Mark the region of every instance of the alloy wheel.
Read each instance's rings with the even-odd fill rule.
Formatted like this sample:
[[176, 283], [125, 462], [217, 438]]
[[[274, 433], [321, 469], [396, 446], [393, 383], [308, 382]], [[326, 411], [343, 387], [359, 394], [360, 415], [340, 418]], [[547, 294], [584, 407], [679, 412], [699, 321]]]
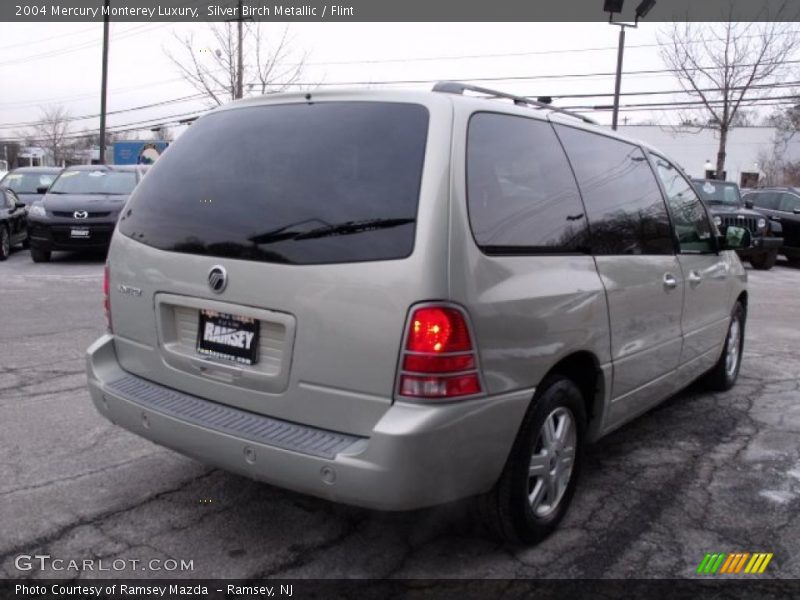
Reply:
[[544, 421], [538, 434], [529, 465], [528, 476], [528, 500], [533, 511], [538, 517], [544, 517], [554, 512], [563, 498], [571, 478], [575, 459], [577, 436], [575, 419], [572, 413], [567, 407], [562, 406], [553, 410]]
[[734, 316], [731, 322], [728, 335], [726, 342], [726, 347], [725, 370], [729, 378], [735, 377], [739, 364], [741, 344], [741, 324], [738, 316]]

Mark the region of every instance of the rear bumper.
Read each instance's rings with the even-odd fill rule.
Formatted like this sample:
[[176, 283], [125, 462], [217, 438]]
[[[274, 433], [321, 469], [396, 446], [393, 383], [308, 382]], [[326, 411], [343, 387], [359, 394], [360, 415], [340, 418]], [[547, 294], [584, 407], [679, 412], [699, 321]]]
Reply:
[[94, 343], [87, 351], [87, 378], [92, 399], [99, 412], [110, 421], [145, 438], [211, 465], [285, 488], [339, 502], [383, 510], [409, 510], [448, 502], [490, 490], [501, 472], [534, 390], [524, 390], [483, 399], [438, 405], [394, 403], [366, 438], [290, 423], [239, 410], [154, 384], [123, 371], [117, 360], [111, 335], [105, 335]]
[[752, 239], [751, 247], [745, 248], [735, 250], [740, 257], [749, 257], [753, 255], [757, 255], [771, 251], [779, 251], [783, 244], [783, 238], [777, 237], [756, 237]]
[[780, 237], [761, 237], [753, 239], [753, 247], [766, 250], [778, 249], [783, 246], [784, 240]]

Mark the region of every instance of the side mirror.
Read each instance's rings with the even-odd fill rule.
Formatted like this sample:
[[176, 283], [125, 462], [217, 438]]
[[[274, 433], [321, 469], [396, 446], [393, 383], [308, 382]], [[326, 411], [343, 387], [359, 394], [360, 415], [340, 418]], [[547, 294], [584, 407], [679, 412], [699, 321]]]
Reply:
[[719, 238], [720, 243], [719, 245], [721, 250], [732, 250], [751, 247], [752, 239], [750, 232], [747, 228], [732, 226], [728, 226], [723, 235]]
[[49, 187], [50, 186], [38, 186], [37, 189], [37, 194], [44, 194], [48, 191]]
[[749, 209], [753, 209], [754, 205], [753, 201], [751, 200], [745, 200], [744, 203], [745, 208]]

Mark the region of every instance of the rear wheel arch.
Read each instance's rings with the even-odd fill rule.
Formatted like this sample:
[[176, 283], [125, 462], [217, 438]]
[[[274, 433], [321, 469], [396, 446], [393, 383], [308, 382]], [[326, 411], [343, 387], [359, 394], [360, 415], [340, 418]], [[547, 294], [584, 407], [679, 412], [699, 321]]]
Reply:
[[746, 318], [748, 307], [748, 293], [746, 290], [741, 292], [737, 298], [737, 301], [741, 303], [744, 309], [745, 315]]
[[560, 375], [572, 381], [581, 391], [584, 401], [587, 431], [589, 439], [593, 439], [593, 434], [603, 416], [605, 396], [605, 377], [600, 367], [600, 363], [595, 355], [588, 351], [578, 351], [562, 358], [542, 377], [542, 382], [554, 375]]

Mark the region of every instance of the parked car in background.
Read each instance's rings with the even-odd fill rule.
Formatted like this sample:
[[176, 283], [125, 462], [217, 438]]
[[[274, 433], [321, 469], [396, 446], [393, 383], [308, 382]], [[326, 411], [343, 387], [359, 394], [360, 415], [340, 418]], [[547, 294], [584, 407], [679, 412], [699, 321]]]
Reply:
[[[221, 468], [331, 500], [386, 510], [408, 510], [477, 495], [476, 506], [490, 529], [505, 539], [533, 543], [548, 535], [563, 517], [574, 491], [585, 444], [611, 432], [702, 376], [714, 390], [730, 389], [739, 373], [747, 307], [746, 272], [732, 248], [749, 242], [747, 229], [731, 226], [720, 236], [685, 173], [659, 151], [546, 105], [484, 89], [447, 82], [430, 92], [376, 91], [275, 94], [232, 103], [201, 117], [158, 160], [130, 198], [110, 247], [104, 285], [108, 332], [87, 350], [88, 384], [95, 407], [110, 421], [141, 436]], [[469, 97], [472, 91], [497, 99]]]
[[774, 266], [779, 251], [784, 241], [780, 234], [782, 230], [780, 224], [772, 221], [759, 212], [745, 207], [738, 185], [732, 182], [704, 179], [693, 179], [696, 190], [712, 214], [715, 224], [720, 228], [732, 225], [748, 228], [751, 235], [751, 247], [736, 250], [740, 258], [749, 260], [754, 269], [769, 270]]
[[780, 251], [789, 261], [793, 266], [800, 266], [800, 188], [788, 187], [754, 189], [743, 196], [745, 204], [765, 214], [772, 223], [780, 223], [783, 233], [783, 245]]
[[19, 244], [26, 245], [28, 237], [26, 223], [26, 209], [12, 189], [0, 187], [0, 261], [6, 260], [9, 256], [13, 247]]
[[61, 172], [41, 200], [32, 204], [27, 215], [30, 234], [30, 251], [34, 262], [49, 261], [52, 250], [86, 250], [107, 248], [120, 213], [128, 197], [144, 174], [145, 170], [138, 166], [87, 165], [69, 167]]
[[13, 190], [17, 195], [23, 204], [29, 205], [42, 198], [46, 189], [50, 186], [62, 169], [59, 167], [21, 167], [13, 170], [6, 174], [0, 182], [0, 187], [7, 187]]

